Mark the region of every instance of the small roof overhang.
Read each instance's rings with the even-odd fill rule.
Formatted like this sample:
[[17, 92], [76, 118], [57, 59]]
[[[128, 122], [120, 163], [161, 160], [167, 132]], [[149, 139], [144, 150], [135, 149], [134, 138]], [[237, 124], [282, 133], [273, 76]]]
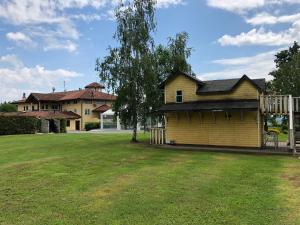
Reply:
[[111, 107], [105, 104], [103, 105], [102, 105], [94, 109], [93, 112], [96, 112], [103, 113], [111, 109]]
[[186, 112], [193, 111], [191, 112], [210, 111], [228, 111], [243, 110], [254, 111], [258, 110], [259, 106], [259, 101], [255, 99], [256, 100], [233, 100], [211, 101], [199, 101], [195, 102], [173, 103], [168, 103], [162, 106], [158, 111], [159, 112]]

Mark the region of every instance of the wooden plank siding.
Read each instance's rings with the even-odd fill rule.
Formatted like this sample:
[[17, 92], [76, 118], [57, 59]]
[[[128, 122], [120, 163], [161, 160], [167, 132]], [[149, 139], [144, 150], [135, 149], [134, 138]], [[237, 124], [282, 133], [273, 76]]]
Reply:
[[[263, 116], [258, 109], [258, 111], [248, 111], [221, 112], [196, 112], [166, 113], [166, 142], [169, 143], [173, 141], [177, 144], [188, 144], [200, 145], [223, 146], [250, 147], [261, 148], [263, 140]], [[218, 100], [228, 100], [243, 99], [247, 100], [252, 99], [259, 99], [259, 93], [257, 89], [252, 83], [247, 80], [242, 81], [237, 88], [231, 92], [225, 93], [198, 95], [196, 94], [197, 86], [196, 82], [183, 76], [177, 76], [176, 78], [168, 82], [165, 86], [165, 103], [172, 103], [176, 102], [176, 91], [181, 89], [183, 96], [183, 102]]]
[[258, 97], [257, 90], [250, 82], [246, 80], [241, 83], [235, 90], [229, 93], [217, 94], [196, 95], [197, 84], [193, 81], [183, 76], [179, 76], [175, 78], [177, 79], [172, 80], [166, 84], [165, 89], [165, 103], [170, 103], [175, 102], [176, 94], [176, 90], [182, 90], [183, 96], [183, 102], [198, 101], [215, 100], [238, 99], [257, 99]]
[[[173, 141], [177, 144], [211, 145], [214, 146], [226, 146], [249, 147], [256, 147], [260, 148], [262, 143], [262, 124], [258, 122], [257, 112], [245, 111], [241, 119], [241, 112], [234, 112], [230, 113], [231, 117], [228, 119], [225, 112], [214, 112], [216, 113], [208, 112], [202, 113], [202, 119], [197, 112], [192, 113], [187, 117], [186, 113], [167, 113], [166, 116], [167, 120], [166, 127], [166, 139], [167, 143]], [[261, 117], [260, 121], [262, 121]]]

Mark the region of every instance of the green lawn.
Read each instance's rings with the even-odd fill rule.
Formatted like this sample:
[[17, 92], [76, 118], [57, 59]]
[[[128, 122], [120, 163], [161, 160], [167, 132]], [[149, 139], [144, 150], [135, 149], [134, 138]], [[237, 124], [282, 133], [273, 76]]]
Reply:
[[171, 224], [260, 224], [300, 224], [300, 160], [292, 157], [213, 153], [192, 151], [158, 149], [139, 144], [130, 144], [128, 134], [64, 134], [60, 135], [40, 135], [6, 136], [0, 137], [0, 224], [26, 224], [30, 225], [63, 224], [77, 225], [98, 224], [147, 224], [151, 225], [158, 224], [166, 225]]
[[278, 140], [281, 142], [286, 142], [288, 139], [288, 134], [280, 133], [278, 136]]

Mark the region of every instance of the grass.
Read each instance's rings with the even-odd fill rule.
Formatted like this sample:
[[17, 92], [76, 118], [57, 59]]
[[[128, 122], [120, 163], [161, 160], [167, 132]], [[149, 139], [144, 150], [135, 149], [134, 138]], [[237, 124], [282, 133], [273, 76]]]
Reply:
[[279, 141], [282, 142], [286, 142], [288, 139], [288, 134], [283, 133], [279, 133], [278, 138]]
[[[29, 135], [0, 137], [0, 225], [15, 224], [70, 224], [74, 225], [89, 224], [160, 224], [164, 225], [175, 224], [300, 224], [300, 160], [289, 157], [215, 153], [191, 151], [158, 149], [141, 144], [129, 144], [129, 134], [65, 134], [61, 135]], [[142, 135], [141, 139], [145, 141], [147, 137]]]

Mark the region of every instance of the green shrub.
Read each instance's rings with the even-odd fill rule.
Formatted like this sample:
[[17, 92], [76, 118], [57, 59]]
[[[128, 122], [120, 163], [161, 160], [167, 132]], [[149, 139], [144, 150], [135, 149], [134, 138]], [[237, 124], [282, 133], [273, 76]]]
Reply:
[[281, 128], [282, 133], [287, 134], [288, 133], [288, 129], [289, 129], [287, 124], [283, 124], [282, 123]]
[[41, 128], [42, 122], [41, 124], [41, 119], [38, 119], [37, 122], [37, 132], [41, 133]]
[[85, 126], [86, 131], [89, 131], [95, 129], [99, 129], [100, 128], [100, 124], [97, 122], [89, 122], [91, 123], [86, 123]]
[[40, 120], [34, 117], [16, 116], [0, 116], [0, 135], [4, 135], [23, 134], [33, 134], [37, 132], [39, 128], [38, 125]]
[[60, 133], [66, 133], [66, 127], [67, 123], [66, 119], [61, 119], [60, 122]]
[[117, 127], [117, 123], [113, 121], [105, 121], [104, 125], [103, 123], [103, 128], [108, 129], [116, 128]]

